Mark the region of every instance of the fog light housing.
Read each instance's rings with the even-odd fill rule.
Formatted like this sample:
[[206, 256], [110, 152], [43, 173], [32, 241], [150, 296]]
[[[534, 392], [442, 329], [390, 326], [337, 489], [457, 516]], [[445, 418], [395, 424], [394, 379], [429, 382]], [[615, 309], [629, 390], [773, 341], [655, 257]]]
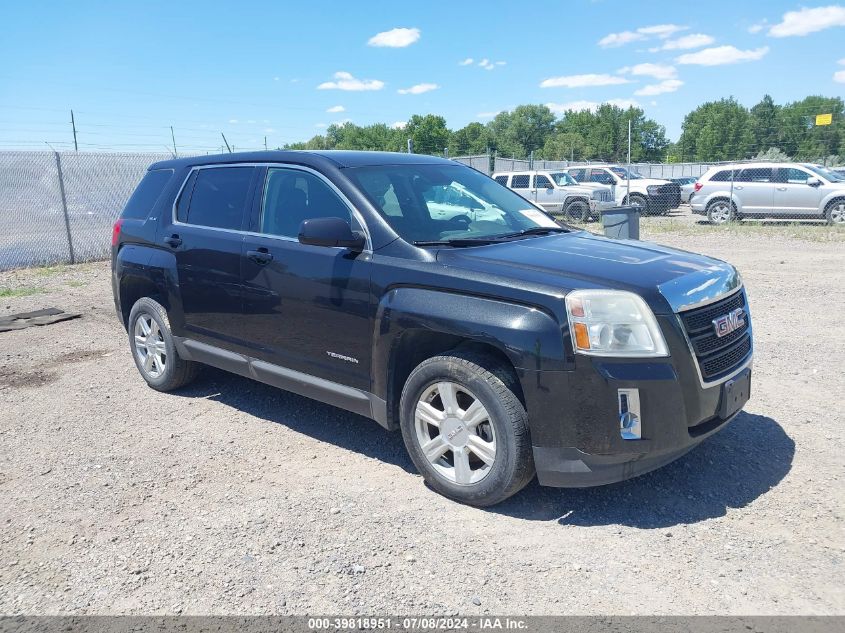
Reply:
[[623, 440], [638, 440], [642, 438], [642, 426], [640, 406], [640, 399], [638, 389], [632, 388], [626, 389], [618, 389], [618, 404], [620, 428], [620, 434]]

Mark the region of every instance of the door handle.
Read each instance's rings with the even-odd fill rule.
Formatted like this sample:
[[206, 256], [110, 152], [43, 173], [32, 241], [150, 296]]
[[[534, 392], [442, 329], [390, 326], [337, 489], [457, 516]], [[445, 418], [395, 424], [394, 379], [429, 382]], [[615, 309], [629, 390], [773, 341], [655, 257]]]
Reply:
[[176, 248], [182, 244], [182, 240], [177, 233], [170, 236], [164, 239], [164, 242], [172, 248]]
[[780, 191], [786, 191], [787, 189], [787, 187], [783, 186], [785, 187], [777, 187], [777, 190]]
[[260, 265], [265, 265], [273, 260], [273, 255], [269, 253], [268, 249], [264, 247], [261, 247], [256, 250], [250, 250], [246, 253], [248, 258], [254, 262]]
[[741, 190], [744, 188], [741, 186], [734, 186], [733, 189], [736, 190]]

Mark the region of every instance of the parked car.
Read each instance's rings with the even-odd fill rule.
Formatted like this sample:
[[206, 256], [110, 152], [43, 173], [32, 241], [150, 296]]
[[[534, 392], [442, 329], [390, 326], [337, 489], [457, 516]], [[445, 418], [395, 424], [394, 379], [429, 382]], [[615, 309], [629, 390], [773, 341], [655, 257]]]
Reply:
[[830, 171], [838, 176], [842, 178], [845, 178], [845, 168], [839, 167], [835, 168], [829, 168], [829, 172]]
[[793, 163], [744, 163], [733, 165], [722, 165], [712, 168], [697, 181], [691, 206], [693, 213], [707, 216], [711, 224], [722, 224], [729, 221], [752, 217], [759, 218], [785, 217], [803, 219], [825, 219], [831, 224], [845, 224], [845, 178], [816, 165]]
[[694, 185], [697, 180], [696, 177], [689, 176], [689, 177], [670, 178], [669, 181], [677, 184], [680, 188], [680, 198], [682, 203], [689, 203], [691, 197], [694, 192]]
[[540, 206], [548, 212], [563, 215], [567, 220], [584, 222], [599, 215], [602, 210], [615, 207], [614, 194], [610, 187], [593, 184], [580, 185], [564, 171], [520, 171], [518, 172], [498, 172], [493, 174], [493, 178], [499, 183], [509, 187], [526, 199]]
[[[615, 198], [618, 205], [628, 205], [642, 208], [644, 214], [666, 214], [671, 209], [677, 208], [681, 202], [680, 186], [667, 180], [645, 178], [633, 171], [629, 172], [627, 168], [617, 165], [588, 165], [590, 166], [571, 167], [564, 170], [580, 184], [595, 183], [611, 186], [615, 191]], [[628, 190], [630, 182], [630, 201], [628, 197]]]
[[[749, 397], [753, 341], [748, 305], [739, 273], [728, 263], [654, 244], [616, 241], [561, 225], [514, 192], [469, 167], [435, 157], [374, 152], [279, 151], [182, 158], [152, 164], [116, 222], [112, 240], [112, 284], [117, 315], [128, 332], [129, 349], [142, 378], [156, 391], [174, 391], [193, 380], [204, 363], [370, 417], [388, 429], [400, 429], [411, 459], [432, 488], [453, 499], [478, 506], [494, 504], [517, 492], [536, 475], [541, 485], [579, 487], [612, 483], [653, 470], [679, 457], [733, 420]], [[456, 189], [448, 204], [464, 206], [469, 221], [437, 217], [427, 202], [441, 188]], [[476, 199], [497, 210], [497, 216], [471, 220]]]

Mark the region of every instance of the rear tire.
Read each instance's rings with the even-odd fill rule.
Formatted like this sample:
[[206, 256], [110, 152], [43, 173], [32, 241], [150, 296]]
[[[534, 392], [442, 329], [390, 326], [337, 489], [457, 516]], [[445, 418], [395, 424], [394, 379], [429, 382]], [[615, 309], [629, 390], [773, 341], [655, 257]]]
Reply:
[[588, 222], [590, 215], [590, 208], [588, 203], [582, 200], [575, 200], [567, 205], [564, 210], [564, 218], [569, 221], [576, 222]]
[[430, 487], [441, 494], [458, 502], [481, 507], [499, 503], [522, 489], [533, 477], [535, 472], [526, 410], [516, 394], [515, 379], [507, 367], [489, 357], [462, 350], [455, 350], [427, 359], [413, 370], [404, 386], [400, 403], [400, 425], [405, 445], [412, 460]]
[[709, 203], [707, 207], [707, 216], [710, 224], [717, 225], [723, 225], [736, 219], [736, 210], [733, 204], [725, 199], [719, 199]]
[[649, 215], [648, 202], [647, 198], [640, 194], [631, 194], [626, 200], [625, 204], [628, 206], [638, 207], [640, 210], [640, 214], [644, 216]]
[[143, 297], [133, 305], [128, 322], [128, 328], [130, 347], [137, 368], [148, 385], [154, 389], [164, 392], [179, 388], [191, 382], [198, 374], [200, 367], [198, 363], [187, 361], [179, 357], [173, 338], [166, 310], [163, 306], [151, 298]]

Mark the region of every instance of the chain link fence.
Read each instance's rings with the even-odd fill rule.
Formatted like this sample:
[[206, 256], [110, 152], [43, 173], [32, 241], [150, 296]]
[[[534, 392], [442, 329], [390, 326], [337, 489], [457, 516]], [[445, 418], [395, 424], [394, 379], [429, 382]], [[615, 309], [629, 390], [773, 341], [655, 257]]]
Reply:
[[[170, 154], [160, 153], [53, 152], [1, 151], [0, 156], [0, 270], [106, 259], [109, 255], [112, 225], [149, 165], [153, 162], [170, 158]], [[550, 161], [492, 157], [488, 153], [452, 158], [488, 175], [496, 171], [520, 171], [529, 169], [552, 170], [591, 163], [585, 162]], [[711, 167], [721, 163], [632, 163], [632, 169], [645, 177], [658, 178], [699, 177]]]
[[45, 152], [0, 151], [0, 270], [27, 267], [100, 260], [108, 257], [112, 225], [149, 165], [156, 161], [170, 158], [170, 154]]

